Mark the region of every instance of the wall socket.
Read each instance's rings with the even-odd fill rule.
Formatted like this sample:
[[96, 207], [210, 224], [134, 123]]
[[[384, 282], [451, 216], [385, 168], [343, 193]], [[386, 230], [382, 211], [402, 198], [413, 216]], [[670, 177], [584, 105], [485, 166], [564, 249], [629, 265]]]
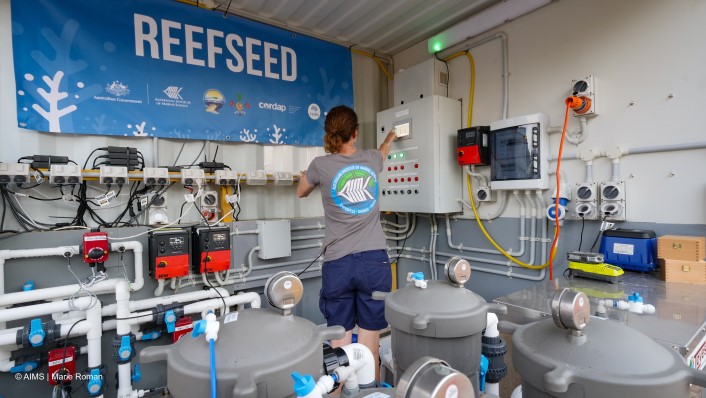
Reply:
[[127, 167], [123, 166], [113, 166], [101, 165], [99, 175], [99, 182], [106, 185], [111, 184], [122, 185], [128, 182], [128, 172]]
[[235, 171], [229, 170], [216, 170], [214, 174], [214, 179], [216, 184], [221, 185], [237, 185], [239, 176]]
[[64, 184], [76, 184], [81, 183], [83, 179], [80, 167], [77, 165], [68, 164], [64, 165], [50, 165], [50, 174], [49, 179], [51, 184], [61, 185]]
[[193, 168], [190, 169], [186, 168], [181, 170], [181, 174], [182, 184], [187, 185], [201, 185], [205, 183], [205, 173], [203, 169]]
[[246, 181], [247, 185], [266, 185], [267, 181], [267, 176], [265, 170], [253, 170], [247, 172], [247, 176]]
[[13, 182], [18, 184], [23, 183], [29, 182], [30, 178], [30, 174], [29, 170], [30, 166], [28, 163], [0, 163], [0, 184], [4, 184]]
[[274, 173], [274, 184], [282, 186], [283, 185], [293, 185], [293, 177], [292, 173], [284, 171], [279, 171]]
[[599, 215], [600, 217], [610, 221], [627, 221], [626, 210], [626, 185], [624, 181], [614, 181], [612, 182], [604, 182], [600, 184], [600, 205], [598, 208]]
[[598, 188], [597, 183], [585, 183], [577, 183], [574, 187], [573, 194], [572, 196], [574, 199], [571, 210], [568, 215], [574, 219], [594, 220], [599, 218], [598, 209]]
[[151, 186], [158, 185], [164, 185], [168, 184], [169, 180], [169, 172], [167, 168], [157, 168], [145, 167], [143, 171], [144, 172], [144, 176], [143, 180], [145, 185]]
[[491, 202], [495, 200], [494, 196], [495, 196], [493, 191], [487, 186], [480, 186], [475, 188], [475, 197], [477, 198], [478, 202]]

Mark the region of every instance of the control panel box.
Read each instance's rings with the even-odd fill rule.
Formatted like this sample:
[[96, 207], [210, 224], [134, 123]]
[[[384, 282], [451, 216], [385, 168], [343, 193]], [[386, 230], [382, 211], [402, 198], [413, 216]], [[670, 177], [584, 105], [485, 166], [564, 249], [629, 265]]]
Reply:
[[543, 114], [533, 114], [501, 120], [491, 123], [490, 127], [491, 169], [491, 190], [515, 190], [548, 189], [549, 185], [548, 172], [549, 167], [548, 156], [548, 142], [546, 129], [549, 124], [548, 116]]
[[51, 385], [70, 385], [76, 372], [76, 346], [68, 345], [68, 346], [50, 350], [47, 357], [48, 365], [48, 380]]
[[194, 226], [192, 232], [193, 246], [192, 267], [194, 273], [205, 273], [220, 272], [228, 270], [231, 264], [231, 253], [230, 228], [226, 226]]
[[406, 69], [402, 70], [395, 74], [393, 82], [394, 84], [394, 102], [395, 106], [404, 105], [423, 98], [429, 98], [435, 95], [446, 96], [448, 88], [449, 75], [447, 67], [443, 61], [432, 58]]
[[188, 276], [191, 265], [191, 233], [190, 229], [163, 229], [150, 232], [148, 237], [149, 247], [149, 275], [155, 279], [167, 279], [177, 277]]
[[290, 220], [263, 220], [257, 221], [258, 237], [258, 245], [260, 249], [258, 252], [258, 258], [263, 259], [269, 259], [287, 257], [291, 256], [291, 227]]
[[457, 164], [456, 145], [457, 133], [462, 123], [461, 102], [437, 95], [413, 101], [407, 104], [386, 110], [377, 114], [377, 141], [378, 147], [382, 143], [391, 129], [395, 129], [398, 137], [391, 145], [391, 150], [383, 165], [383, 170], [379, 175], [379, 189], [380, 211], [420, 212], [425, 213], [450, 213], [463, 211], [461, 205], [463, 181], [462, 170]]
[[459, 166], [472, 165], [488, 165], [490, 161], [489, 134], [490, 126], [476, 126], [459, 130], [457, 131], [457, 159]]

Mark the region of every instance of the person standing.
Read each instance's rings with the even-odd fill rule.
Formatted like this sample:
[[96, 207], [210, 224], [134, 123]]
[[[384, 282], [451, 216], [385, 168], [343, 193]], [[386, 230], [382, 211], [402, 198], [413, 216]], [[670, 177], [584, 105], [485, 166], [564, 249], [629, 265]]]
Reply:
[[390, 292], [391, 288], [391, 270], [386, 248], [386, 241], [380, 221], [378, 199], [378, 175], [382, 170], [384, 161], [396, 136], [394, 130], [389, 133], [379, 149], [359, 150], [355, 145], [359, 132], [358, 116], [351, 108], [341, 105], [329, 110], [325, 120], [324, 148], [328, 155], [315, 158], [306, 171], [302, 171], [297, 191], [298, 198], [306, 197], [320, 186], [326, 226], [320, 298], [320, 309], [326, 318], [328, 326], [341, 325], [347, 330], [344, 339], [332, 341], [332, 346], [339, 347], [351, 343], [353, 328], [358, 325], [358, 342], [369, 348], [375, 357], [376, 369], [376, 379], [379, 379], [379, 348], [380, 330], [387, 326], [384, 314], [384, 301], [373, 300], [371, 296], [374, 291]]

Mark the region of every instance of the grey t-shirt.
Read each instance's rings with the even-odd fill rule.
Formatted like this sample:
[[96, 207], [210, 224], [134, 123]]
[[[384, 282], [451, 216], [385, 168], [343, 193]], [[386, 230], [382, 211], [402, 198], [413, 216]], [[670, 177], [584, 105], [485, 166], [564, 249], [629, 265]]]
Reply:
[[330, 261], [340, 258], [352, 253], [386, 248], [386, 242], [379, 218], [378, 191], [378, 173], [382, 171], [383, 163], [381, 151], [375, 149], [371, 150], [358, 150], [350, 156], [335, 154], [314, 158], [307, 171], [307, 178], [310, 184], [320, 186], [326, 226], [324, 261]]

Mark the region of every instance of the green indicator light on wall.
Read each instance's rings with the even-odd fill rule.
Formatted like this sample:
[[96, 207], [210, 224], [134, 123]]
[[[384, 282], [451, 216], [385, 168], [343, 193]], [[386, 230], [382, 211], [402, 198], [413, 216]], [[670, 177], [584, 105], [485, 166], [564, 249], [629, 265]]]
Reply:
[[402, 154], [401, 152], [399, 155], [400, 158], [403, 158], [404, 156], [403, 152]]
[[397, 154], [394, 154], [393, 157], [393, 159], [396, 159], [397, 158]]
[[442, 48], [441, 43], [437, 42], [433, 44], [433, 50], [436, 52], [440, 51]]

